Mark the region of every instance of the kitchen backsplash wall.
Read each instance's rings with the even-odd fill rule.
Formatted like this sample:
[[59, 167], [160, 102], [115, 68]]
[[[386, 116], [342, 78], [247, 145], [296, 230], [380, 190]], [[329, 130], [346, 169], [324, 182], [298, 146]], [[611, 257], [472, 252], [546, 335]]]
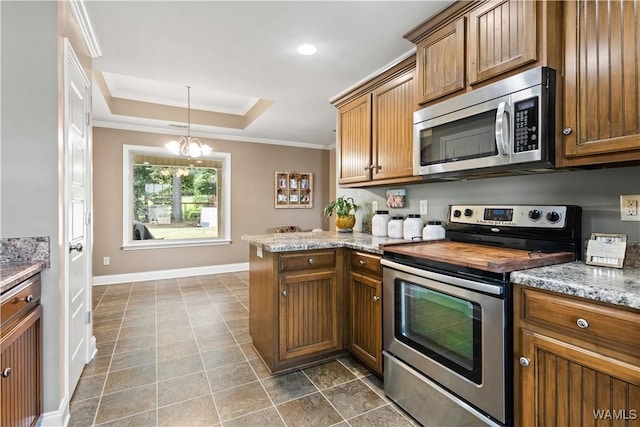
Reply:
[[419, 213], [420, 200], [428, 200], [428, 215], [421, 217], [425, 220], [446, 220], [448, 204], [470, 203], [475, 204], [570, 204], [582, 206], [583, 212], [583, 239], [588, 239], [593, 232], [626, 234], [631, 242], [640, 242], [640, 222], [624, 222], [620, 221], [619, 198], [620, 194], [640, 194], [640, 166], [621, 168], [559, 172], [535, 175], [518, 176], [417, 184], [366, 189], [356, 189], [338, 188], [337, 195], [350, 195], [360, 204], [365, 205], [358, 213], [357, 231], [367, 230], [367, 223], [370, 222], [372, 201], [377, 200], [380, 209], [386, 208], [386, 191], [394, 189], [406, 189], [406, 207], [399, 209], [389, 209], [392, 214], [406, 215], [412, 213]]

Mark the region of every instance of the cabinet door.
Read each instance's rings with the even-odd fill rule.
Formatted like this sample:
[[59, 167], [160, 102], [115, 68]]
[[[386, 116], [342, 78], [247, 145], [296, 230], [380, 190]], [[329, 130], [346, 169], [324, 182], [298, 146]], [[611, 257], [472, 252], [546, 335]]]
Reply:
[[373, 138], [373, 180], [413, 176], [413, 119], [415, 90], [414, 85], [414, 70], [409, 73], [397, 78], [375, 90], [373, 94], [373, 116], [372, 120]]
[[0, 418], [2, 427], [7, 426], [15, 426], [26, 427], [35, 425], [41, 413], [41, 343], [40, 339], [41, 331], [41, 317], [42, 309], [39, 305], [23, 319], [7, 335], [2, 337], [0, 348], [0, 370], [3, 374], [0, 380]]
[[365, 95], [345, 105], [338, 110], [338, 150], [337, 154], [338, 164], [339, 184], [345, 184], [369, 181], [371, 177], [371, 167], [372, 163], [371, 152], [371, 95]]
[[521, 335], [522, 356], [530, 361], [529, 366], [516, 365], [516, 375], [520, 374], [520, 425], [524, 427], [535, 426], [564, 426], [607, 425], [615, 419], [614, 425], [634, 426], [640, 424], [640, 415], [638, 405], [640, 401], [640, 367], [626, 363], [523, 329]]
[[465, 88], [464, 76], [465, 60], [465, 18], [463, 17], [447, 25], [427, 37], [417, 45], [417, 70], [418, 102], [422, 104]]
[[351, 272], [349, 276], [349, 299], [350, 303], [349, 340], [349, 349], [356, 357], [371, 368], [381, 374], [383, 362], [382, 357], [382, 324], [381, 311], [382, 281], [356, 272]]
[[335, 349], [339, 349], [338, 328], [338, 289], [336, 275], [334, 271], [317, 272], [281, 277], [279, 285], [280, 296], [279, 309], [279, 329], [280, 359], [284, 360], [292, 358]]
[[[640, 159], [640, 49], [639, 37], [640, 5], [638, 1], [589, 1], [564, 1], [565, 33], [565, 88], [563, 133], [565, 153], [569, 165]], [[581, 156], [593, 156], [580, 160]]]
[[537, 31], [536, 2], [521, 0], [503, 0], [501, 1], [490, 1], [471, 11], [469, 17], [468, 52], [469, 76], [469, 84], [474, 84], [536, 60], [537, 56]]

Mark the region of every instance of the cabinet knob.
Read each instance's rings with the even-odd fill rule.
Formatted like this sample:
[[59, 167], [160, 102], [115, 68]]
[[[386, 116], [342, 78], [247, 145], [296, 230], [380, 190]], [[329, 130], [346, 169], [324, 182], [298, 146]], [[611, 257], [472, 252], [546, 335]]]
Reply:
[[576, 323], [577, 323], [577, 326], [582, 329], [587, 329], [589, 326], [589, 324], [587, 320], [580, 318], [579, 318]]
[[26, 303], [30, 303], [32, 302], [34, 298], [33, 295], [30, 295], [26, 296], [27, 297], [21, 299], [21, 301], [25, 301]]
[[308, 264], [312, 264], [314, 263], [314, 259], [313, 258], [309, 258], [308, 260]]
[[359, 260], [359, 264], [362, 266], [363, 266], [367, 263], [363, 260]]
[[378, 302], [380, 299], [380, 297], [374, 295], [372, 298], [373, 303], [374, 302]]
[[520, 357], [519, 360], [519, 362], [522, 366], [527, 367], [530, 365], [530, 360], [528, 358], [524, 357]]
[[286, 290], [283, 290], [282, 293], [283, 297], [287, 297], [288, 294]]
[[565, 135], [570, 135], [572, 132], [572, 128], [568, 127], [567, 127], [563, 129], [562, 132]]
[[8, 367], [3, 370], [2, 371], [0, 374], [3, 378], [8, 378], [10, 376], [11, 372], [12, 371], [10, 367]]
[[373, 163], [372, 165], [365, 166], [364, 168], [365, 172], [366, 170], [370, 170], [374, 168], [374, 167]]

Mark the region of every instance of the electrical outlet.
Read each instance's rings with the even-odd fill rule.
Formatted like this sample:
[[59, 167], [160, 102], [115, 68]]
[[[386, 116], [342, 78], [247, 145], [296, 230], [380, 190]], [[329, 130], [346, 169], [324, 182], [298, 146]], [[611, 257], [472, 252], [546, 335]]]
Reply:
[[640, 221], [639, 209], [640, 201], [640, 195], [620, 195], [620, 205], [621, 221]]
[[375, 213], [378, 209], [378, 202], [379, 201], [375, 200], [373, 201], [372, 202], [372, 212]]
[[103, 257], [103, 265], [106, 266], [110, 265], [110, 257]]
[[428, 201], [426, 200], [420, 200], [419, 211], [420, 211], [420, 215], [427, 215], [428, 213]]

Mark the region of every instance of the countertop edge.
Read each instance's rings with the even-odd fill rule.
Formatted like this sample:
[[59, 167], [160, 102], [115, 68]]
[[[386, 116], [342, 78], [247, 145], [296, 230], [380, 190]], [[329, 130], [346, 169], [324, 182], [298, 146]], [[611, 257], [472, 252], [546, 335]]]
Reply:
[[578, 261], [574, 262], [511, 272], [510, 279], [512, 283], [550, 291], [562, 294], [610, 304], [640, 311], [640, 282], [635, 278], [640, 275], [640, 270], [636, 269], [616, 270], [605, 267], [592, 267]]
[[[23, 281], [37, 274], [46, 268], [46, 262], [42, 261], [43, 262], [37, 262], [18, 264], [1, 264], [2, 271], [0, 283], [0, 293], [3, 293]], [[9, 275], [5, 276], [6, 269], [10, 269]]]

